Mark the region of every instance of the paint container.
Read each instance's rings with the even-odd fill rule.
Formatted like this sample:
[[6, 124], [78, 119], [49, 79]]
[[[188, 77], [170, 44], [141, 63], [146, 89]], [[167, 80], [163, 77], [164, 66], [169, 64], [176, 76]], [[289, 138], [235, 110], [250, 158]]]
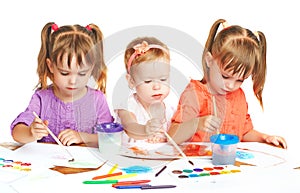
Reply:
[[117, 123], [102, 123], [104, 124], [99, 124], [95, 126], [95, 131], [97, 131], [98, 135], [98, 142], [99, 150], [101, 154], [110, 155], [115, 155], [119, 153], [121, 148], [123, 135], [124, 130], [121, 124]]
[[217, 134], [210, 137], [210, 138], [212, 150], [212, 163], [215, 165], [234, 165], [236, 157], [236, 154], [237, 144], [239, 141], [239, 139], [237, 135], [225, 134]]

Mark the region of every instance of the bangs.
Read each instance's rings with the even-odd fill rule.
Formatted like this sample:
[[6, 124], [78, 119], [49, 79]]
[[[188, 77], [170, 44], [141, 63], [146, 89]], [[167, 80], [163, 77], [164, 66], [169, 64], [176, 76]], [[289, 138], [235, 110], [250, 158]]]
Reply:
[[224, 46], [223, 49], [216, 58], [218, 58], [220, 66], [223, 70], [232, 72], [233, 75], [236, 75], [245, 79], [251, 75], [254, 67], [257, 61], [257, 57], [258, 55], [253, 48], [253, 44], [246, 46], [245, 41], [244, 44], [238, 43], [235, 45], [243, 45], [242, 47], [230, 46]]
[[61, 39], [56, 42], [63, 42], [63, 44], [57, 44], [56, 48], [53, 49], [53, 58], [57, 58], [57, 63], [60, 62], [66, 61], [69, 68], [71, 66], [72, 58], [75, 57], [77, 62], [77, 65], [82, 66], [83, 64], [83, 60], [85, 60], [87, 66], [88, 65], [93, 65], [94, 63], [95, 53], [93, 47], [94, 46], [92, 42], [88, 40], [85, 36], [83, 37], [77, 34], [73, 35], [69, 34], [62, 37], [64, 40]]

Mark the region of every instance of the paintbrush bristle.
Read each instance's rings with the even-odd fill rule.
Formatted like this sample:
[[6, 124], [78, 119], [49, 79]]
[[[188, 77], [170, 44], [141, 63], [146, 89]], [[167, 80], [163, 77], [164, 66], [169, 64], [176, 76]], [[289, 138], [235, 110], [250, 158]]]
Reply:
[[194, 163], [193, 162], [189, 160], [188, 162], [192, 165], [194, 166]]

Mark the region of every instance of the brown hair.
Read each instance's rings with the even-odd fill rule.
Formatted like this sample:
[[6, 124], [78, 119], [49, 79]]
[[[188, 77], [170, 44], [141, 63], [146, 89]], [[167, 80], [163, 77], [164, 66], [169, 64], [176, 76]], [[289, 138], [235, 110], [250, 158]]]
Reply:
[[[105, 94], [106, 88], [107, 68], [104, 61], [103, 50], [103, 36], [101, 31], [98, 26], [94, 24], [90, 24], [86, 27], [78, 25], [68, 25], [62, 26], [58, 28], [55, 23], [49, 21], [43, 28], [41, 34], [41, 46], [40, 51], [38, 57], [38, 64], [37, 71], [39, 78], [39, 82], [37, 86], [44, 90], [48, 87], [47, 80], [48, 77], [53, 82], [53, 76], [48, 67], [46, 61], [47, 58], [56, 64], [62, 61], [63, 56], [67, 55], [69, 67], [73, 56], [75, 56], [77, 60], [78, 65], [81, 65], [83, 58], [82, 59], [83, 54], [87, 63], [94, 66], [92, 73], [93, 77], [97, 83], [97, 88]], [[52, 29], [52, 25], [56, 25], [56, 29]]]
[[218, 19], [212, 26], [210, 30], [208, 38], [205, 45], [204, 52], [202, 57], [202, 61], [204, 73], [204, 77], [203, 81], [205, 82], [207, 78], [207, 72], [205, 58], [206, 53], [209, 52], [212, 54], [213, 58], [217, 60], [220, 67], [225, 70], [232, 70], [234, 74], [237, 74], [246, 78], [251, 75], [253, 83], [253, 90], [256, 97], [259, 101], [262, 108], [263, 106], [262, 94], [264, 86], [266, 75], [266, 39], [263, 33], [258, 31], [256, 35], [250, 30], [237, 25], [226, 27], [218, 33], [217, 33], [219, 25], [227, 21], [223, 19]]

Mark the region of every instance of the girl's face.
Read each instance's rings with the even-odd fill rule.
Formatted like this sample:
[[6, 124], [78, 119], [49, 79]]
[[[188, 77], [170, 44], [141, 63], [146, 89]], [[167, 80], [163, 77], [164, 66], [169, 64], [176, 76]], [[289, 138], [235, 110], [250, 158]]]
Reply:
[[170, 91], [169, 83], [170, 70], [170, 66], [169, 62], [164, 61], [160, 60], [156, 60], [158, 61], [145, 62], [132, 66], [131, 71], [131, 75], [127, 75], [127, 79], [130, 87], [136, 89], [137, 98], [142, 105], [148, 109], [149, 105], [155, 102], [162, 102], [168, 95]]
[[219, 94], [223, 95], [234, 91], [240, 88], [242, 84], [245, 79], [242, 75], [239, 75], [239, 73], [233, 74], [233, 71], [223, 70], [225, 69], [220, 69], [220, 68], [216, 60], [212, 58], [208, 64], [208, 80], [207, 80], [210, 91], [213, 94]]
[[53, 75], [54, 92], [57, 97], [66, 102], [70, 102], [78, 99], [85, 95], [87, 90], [86, 91], [86, 86], [92, 72], [93, 66], [88, 65], [86, 64], [84, 59], [83, 58], [83, 63], [80, 67], [77, 63], [76, 58], [74, 55], [71, 61], [70, 69], [68, 66], [66, 57], [63, 57], [63, 61], [57, 64], [57, 65], [52, 62], [49, 60], [47, 60], [47, 63], [50, 70]]

